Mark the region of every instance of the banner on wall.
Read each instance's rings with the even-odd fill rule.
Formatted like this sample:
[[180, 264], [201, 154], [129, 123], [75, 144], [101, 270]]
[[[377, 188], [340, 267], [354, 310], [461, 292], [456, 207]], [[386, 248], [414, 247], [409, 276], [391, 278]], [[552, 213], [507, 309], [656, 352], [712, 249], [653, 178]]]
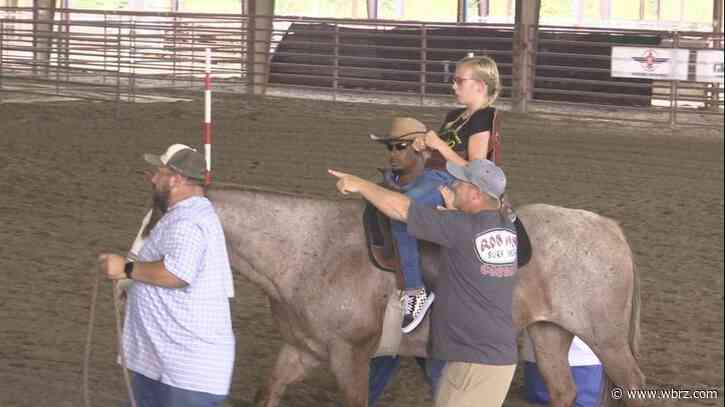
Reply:
[[627, 47], [612, 47], [611, 62], [611, 77], [637, 78], [667, 80], [687, 80], [688, 76], [688, 71], [689, 49]]
[[721, 50], [698, 50], [696, 60], [695, 80], [698, 82], [714, 82], [723, 83], [724, 52]]

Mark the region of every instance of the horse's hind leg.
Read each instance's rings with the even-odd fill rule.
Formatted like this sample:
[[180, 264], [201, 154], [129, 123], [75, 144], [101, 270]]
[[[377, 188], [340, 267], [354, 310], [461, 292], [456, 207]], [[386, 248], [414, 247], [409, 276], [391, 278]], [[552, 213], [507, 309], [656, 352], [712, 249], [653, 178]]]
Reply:
[[615, 343], [607, 342], [603, 345], [592, 341], [595, 346], [590, 346], [602, 363], [607, 377], [607, 388], [604, 389], [604, 397], [605, 405], [621, 405], [621, 400], [626, 405], [630, 407], [639, 406], [643, 404], [640, 400], [630, 400], [623, 396], [620, 400], [613, 400], [611, 396], [613, 387], [615, 385], [623, 389], [639, 389], [643, 388], [645, 380], [637, 362], [631, 351], [629, 344], [624, 340], [615, 340]]
[[284, 344], [279, 354], [275, 365], [264, 386], [260, 388], [255, 397], [255, 405], [262, 407], [274, 407], [278, 405], [287, 385], [294, 382], [301, 380], [309, 369], [316, 366], [320, 363], [310, 355], [297, 349], [288, 344]]
[[537, 364], [548, 390], [550, 398], [550, 407], [567, 407], [572, 406], [576, 398], [576, 391], [568, 361], [568, 353], [573, 338], [572, 334], [553, 323], [543, 321], [534, 323], [526, 328], [533, 343]]
[[363, 347], [355, 346], [345, 343], [336, 345], [331, 352], [330, 358], [332, 371], [336, 379], [338, 386], [342, 390], [346, 407], [367, 407], [368, 403], [369, 367], [370, 352], [366, 351]]

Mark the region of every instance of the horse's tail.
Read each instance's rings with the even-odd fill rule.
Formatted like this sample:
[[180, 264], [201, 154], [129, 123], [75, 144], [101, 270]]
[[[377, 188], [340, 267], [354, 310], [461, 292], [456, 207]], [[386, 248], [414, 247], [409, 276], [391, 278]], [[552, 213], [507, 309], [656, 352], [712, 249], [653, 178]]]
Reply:
[[639, 349], [640, 333], [640, 281], [638, 271], [633, 261], [632, 267], [633, 279], [633, 285], [631, 305], [631, 312], [629, 324], [629, 341], [630, 349], [635, 360], [638, 362], [640, 357]]

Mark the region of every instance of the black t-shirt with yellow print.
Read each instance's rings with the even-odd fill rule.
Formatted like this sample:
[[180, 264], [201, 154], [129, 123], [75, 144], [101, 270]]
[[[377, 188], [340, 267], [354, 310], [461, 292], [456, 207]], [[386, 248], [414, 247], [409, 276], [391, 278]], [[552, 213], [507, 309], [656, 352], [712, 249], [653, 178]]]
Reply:
[[438, 133], [441, 139], [447, 142], [450, 147], [455, 151], [467, 151], [470, 137], [475, 134], [486, 131], [491, 131], [493, 124], [495, 108], [491, 107], [478, 110], [469, 117], [464, 117], [465, 108], [456, 109], [448, 113]]

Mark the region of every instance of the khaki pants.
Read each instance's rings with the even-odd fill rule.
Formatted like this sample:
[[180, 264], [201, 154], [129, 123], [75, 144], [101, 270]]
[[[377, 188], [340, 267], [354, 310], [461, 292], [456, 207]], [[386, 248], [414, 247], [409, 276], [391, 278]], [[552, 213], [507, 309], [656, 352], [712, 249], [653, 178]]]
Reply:
[[435, 407], [500, 407], [505, 399], [517, 365], [488, 365], [460, 362], [448, 362], [445, 367], [441, 378], [435, 403]]

